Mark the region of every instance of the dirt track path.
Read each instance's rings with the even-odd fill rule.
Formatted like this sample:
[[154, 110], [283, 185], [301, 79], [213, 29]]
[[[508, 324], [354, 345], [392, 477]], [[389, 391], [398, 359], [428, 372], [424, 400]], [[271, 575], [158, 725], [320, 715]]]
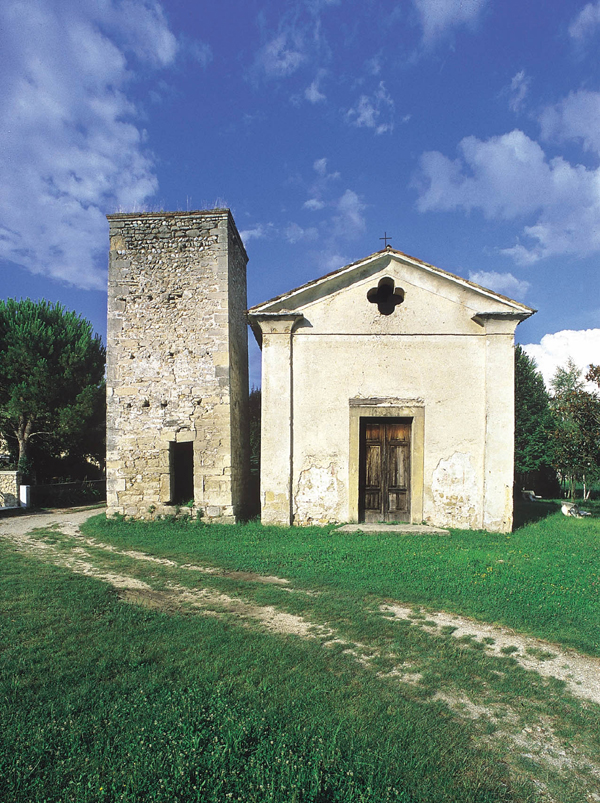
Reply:
[[[209, 587], [191, 588], [170, 581], [153, 588], [145, 571], [143, 580], [130, 573], [114, 572], [102, 556], [118, 555], [126, 557], [141, 567], [150, 564], [197, 572], [204, 576], [216, 575], [237, 580], [273, 584], [290, 593], [312, 593], [293, 588], [288, 579], [245, 572], [230, 572], [213, 567], [177, 563], [136, 550], [122, 550], [81, 534], [80, 526], [86, 519], [102, 511], [94, 509], [71, 512], [53, 512], [0, 518], [0, 539], [10, 542], [17, 549], [44, 561], [111, 584], [125, 601], [165, 611], [194, 610], [205, 615], [232, 616], [243, 626], [251, 626], [253, 622], [271, 632], [319, 640], [325, 648], [334, 645], [348, 645], [344, 651], [366, 667], [380, 653], [368, 645], [346, 642], [332, 627], [313, 623], [303, 617], [237, 597], [233, 597]], [[443, 627], [456, 638], [472, 637], [487, 654], [506, 657], [507, 651], [524, 669], [564, 681], [567, 690], [582, 700], [600, 705], [600, 660], [497, 626], [442, 612], [426, 612], [426, 616], [398, 603], [380, 605], [380, 615], [399, 620], [407, 620], [436, 637]], [[511, 744], [511, 749], [543, 766], [584, 779], [587, 791], [585, 801], [600, 801], [600, 764], [597, 756], [590, 756], [555, 735], [554, 722], [522, 728], [521, 713], [500, 701], [507, 716], [505, 731], [499, 731], [493, 738], [502, 738]], [[459, 716], [473, 720], [484, 720], [495, 713], [497, 701], [475, 702], [461, 693], [455, 694], [441, 691], [435, 698], [442, 700]], [[402, 683], [418, 684], [420, 675], [400, 662], [386, 677]], [[67, 537], [60, 543], [54, 543], [40, 532], [50, 529]]]
[[[95, 565], [91, 557], [81, 545], [84, 544], [129, 557], [135, 560], [188, 569], [204, 574], [225, 576], [234, 579], [273, 584], [291, 590], [288, 579], [243, 572], [227, 572], [218, 569], [187, 564], [182, 565], [135, 550], [121, 550], [82, 535], [79, 528], [84, 521], [102, 511], [89, 509], [72, 512], [48, 512], [0, 519], [0, 537], [11, 542], [18, 548], [53, 563], [105, 581], [121, 590], [152, 592], [152, 587], [147, 583], [129, 575], [110, 573]], [[482, 643], [489, 654], [503, 655], [502, 649], [512, 648], [511, 656], [526, 669], [535, 671], [546, 677], [555, 677], [564, 682], [571, 693], [600, 705], [600, 659], [588, 656], [524, 635], [500, 626], [487, 624], [454, 614], [442, 612], [427, 612], [427, 622], [434, 622], [439, 627], [454, 627], [453, 637], [471, 636]], [[239, 616], [261, 620], [272, 629], [282, 632], [305, 636], [334, 636], [333, 630], [312, 624], [301, 617], [276, 612], [271, 606], [258, 606], [205, 589], [193, 592], [182, 587], [172, 586], [169, 591], [171, 605], [176, 605], [178, 600], [191, 603], [196, 607], [207, 609], [213, 604], [218, 603], [236, 611]], [[34, 537], [32, 531], [44, 528], [53, 528], [75, 539], [71, 553], [66, 555], [51, 544]], [[398, 604], [381, 605], [381, 612], [395, 618], [408, 620], [427, 629], [432, 629], [416, 618], [412, 608]]]

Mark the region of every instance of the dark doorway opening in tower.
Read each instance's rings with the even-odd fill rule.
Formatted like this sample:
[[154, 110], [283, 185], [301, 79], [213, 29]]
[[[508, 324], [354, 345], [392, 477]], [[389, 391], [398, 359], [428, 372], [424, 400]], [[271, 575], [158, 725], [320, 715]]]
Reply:
[[172, 504], [186, 504], [194, 499], [193, 442], [185, 442], [179, 443], [171, 442], [170, 448], [171, 500]]

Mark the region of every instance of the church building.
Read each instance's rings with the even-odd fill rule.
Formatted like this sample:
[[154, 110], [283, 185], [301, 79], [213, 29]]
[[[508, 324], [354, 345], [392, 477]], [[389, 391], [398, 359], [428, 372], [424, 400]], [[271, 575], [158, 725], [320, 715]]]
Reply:
[[261, 518], [264, 524], [301, 525], [335, 522], [404, 522], [505, 532], [512, 527], [514, 434], [514, 334], [517, 324], [534, 313], [533, 309], [388, 247], [263, 304], [246, 309], [246, 252], [228, 208], [194, 212], [121, 214], [109, 215], [110, 241], [107, 352], [107, 512], [142, 518], [184, 509], [215, 521], [237, 521], [248, 512], [249, 464], [247, 322], [262, 349]]
[[249, 310], [249, 323], [262, 350], [261, 517], [264, 524], [301, 525], [335, 522], [407, 522], [505, 532], [512, 528], [514, 435], [514, 334], [517, 324], [534, 313], [533, 309], [389, 247]]

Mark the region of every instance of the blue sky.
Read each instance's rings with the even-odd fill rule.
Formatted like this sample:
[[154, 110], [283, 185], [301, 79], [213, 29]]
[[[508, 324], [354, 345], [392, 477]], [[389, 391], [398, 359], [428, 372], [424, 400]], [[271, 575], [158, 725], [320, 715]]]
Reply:
[[[105, 336], [107, 241], [106, 213], [230, 207], [249, 253], [248, 300], [253, 305], [380, 249], [386, 231], [393, 247], [529, 304], [540, 311], [517, 328], [517, 336], [548, 375], [569, 356], [582, 365], [600, 361], [600, 188], [600, 2], [484, 0], [296, 0], [292, 2], [153, 0], [4, 0], [0, 9], [0, 297], [47, 297], [83, 314]], [[256, 382], [257, 354], [253, 352], [253, 378]]]

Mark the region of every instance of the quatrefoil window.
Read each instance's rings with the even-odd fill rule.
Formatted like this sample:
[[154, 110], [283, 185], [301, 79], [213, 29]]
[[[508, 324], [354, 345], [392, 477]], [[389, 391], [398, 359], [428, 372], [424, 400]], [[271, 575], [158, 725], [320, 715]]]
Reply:
[[370, 289], [367, 294], [368, 301], [377, 305], [379, 313], [383, 315], [388, 315], [392, 314], [397, 306], [403, 303], [404, 299], [404, 291], [401, 287], [395, 288], [394, 280], [385, 276], [379, 281], [378, 286]]

